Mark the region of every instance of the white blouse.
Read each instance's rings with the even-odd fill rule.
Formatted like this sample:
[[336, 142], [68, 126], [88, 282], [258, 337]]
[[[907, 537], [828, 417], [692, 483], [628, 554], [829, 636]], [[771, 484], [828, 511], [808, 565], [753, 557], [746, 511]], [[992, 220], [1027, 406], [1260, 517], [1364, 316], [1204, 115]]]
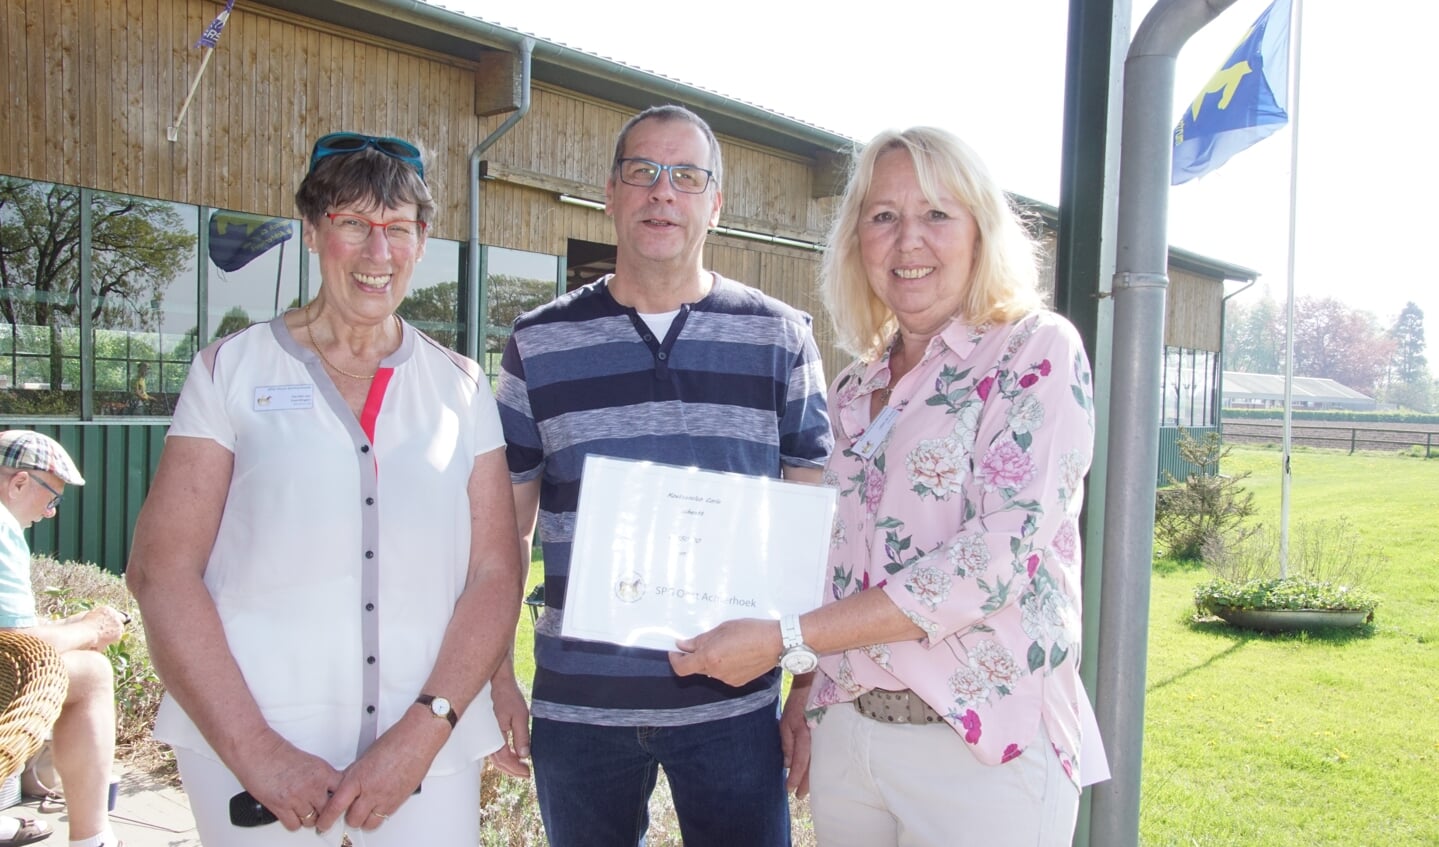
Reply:
[[[351, 763], [413, 703], [436, 660], [452, 611], [465, 586], [471, 538], [467, 487], [476, 456], [504, 445], [493, 396], [477, 365], [405, 325], [401, 347], [381, 363], [361, 420], [351, 412], [314, 353], [297, 344], [279, 316], [214, 343], [197, 355], [180, 398], [168, 436], [209, 438], [235, 454], [228, 499], [203, 578], [222, 620], [230, 649], [271, 727], [297, 746], [342, 768]], [[471, 703], [430, 770], [436, 775], [456, 772], [502, 745], [487, 685]], [[156, 738], [218, 759], [183, 710], [167, 694], [156, 721]]]

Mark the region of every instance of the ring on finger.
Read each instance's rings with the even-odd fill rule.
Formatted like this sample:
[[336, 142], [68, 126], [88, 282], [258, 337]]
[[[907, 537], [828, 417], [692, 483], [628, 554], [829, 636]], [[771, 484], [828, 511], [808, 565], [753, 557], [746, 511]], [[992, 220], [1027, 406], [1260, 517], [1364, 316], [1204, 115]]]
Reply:
[[389, 815], [379, 812], [375, 810], [372, 810], [371, 814], [382, 819], [388, 819]]
[[300, 817], [301, 822], [307, 822], [314, 818], [316, 814], [313, 808], [311, 811], [304, 815]]

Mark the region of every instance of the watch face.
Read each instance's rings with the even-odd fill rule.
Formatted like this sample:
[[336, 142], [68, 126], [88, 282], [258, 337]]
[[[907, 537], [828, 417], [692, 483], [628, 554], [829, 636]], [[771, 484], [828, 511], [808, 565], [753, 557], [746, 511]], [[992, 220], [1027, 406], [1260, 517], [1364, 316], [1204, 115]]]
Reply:
[[809, 650], [792, 650], [783, 656], [780, 663], [782, 668], [792, 674], [800, 674], [807, 673], [815, 669], [818, 663], [816, 654]]
[[440, 697], [435, 697], [431, 703], [431, 709], [434, 714], [439, 717], [447, 717], [451, 710], [450, 702], [445, 698]]

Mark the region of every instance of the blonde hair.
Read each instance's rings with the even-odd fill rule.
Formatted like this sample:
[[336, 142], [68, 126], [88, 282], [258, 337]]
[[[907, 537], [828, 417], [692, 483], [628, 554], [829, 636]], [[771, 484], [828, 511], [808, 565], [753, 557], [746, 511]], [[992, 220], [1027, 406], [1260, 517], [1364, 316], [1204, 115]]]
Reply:
[[842, 347], [869, 362], [879, 358], [896, 328], [895, 316], [871, 289], [860, 255], [858, 226], [879, 156], [893, 150], [903, 150], [912, 158], [919, 186], [928, 200], [937, 206], [940, 192], [955, 196], [975, 220], [978, 232], [971, 277], [961, 308], [961, 316], [972, 325], [1012, 321], [1041, 307], [1036, 245], [1013, 206], [973, 150], [948, 131], [930, 127], [915, 127], [903, 131], [889, 130], [880, 133], [859, 153], [830, 232], [829, 244], [822, 263], [821, 293]]

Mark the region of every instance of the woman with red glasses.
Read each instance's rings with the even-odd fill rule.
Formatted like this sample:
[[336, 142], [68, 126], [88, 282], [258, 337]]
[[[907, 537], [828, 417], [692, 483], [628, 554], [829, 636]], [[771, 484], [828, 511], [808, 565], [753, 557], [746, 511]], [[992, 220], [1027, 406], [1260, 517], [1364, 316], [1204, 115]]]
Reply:
[[140, 515], [127, 577], [145, 615], [149, 647], [168, 692], [154, 734], [174, 747], [203, 842], [208, 846], [339, 844], [346, 831], [355, 847], [477, 844], [481, 762], [503, 744], [486, 683], [512, 640], [523, 578], [501, 431], [488, 383], [476, 363], [444, 348], [397, 317], [435, 212], [418, 147], [399, 139], [338, 132], [319, 139], [297, 196], [305, 243], [318, 257], [321, 285], [310, 303], [204, 348], [191, 367], [151, 492]]

